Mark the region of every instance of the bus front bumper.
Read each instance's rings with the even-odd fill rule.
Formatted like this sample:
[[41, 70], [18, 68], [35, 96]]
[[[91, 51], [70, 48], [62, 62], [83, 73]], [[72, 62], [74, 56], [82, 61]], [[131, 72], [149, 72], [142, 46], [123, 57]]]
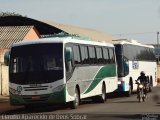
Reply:
[[36, 104], [56, 104], [65, 103], [66, 99], [65, 92], [63, 91], [59, 92], [56, 92], [51, 94], [39, 95], [34, 96], [32, 95], [20, 95], [10, 94], [10, 104], [13, 105], [21, 105]]
[[125, 83], [118, 82], [118, 92], [124, 92], [125, 90]]

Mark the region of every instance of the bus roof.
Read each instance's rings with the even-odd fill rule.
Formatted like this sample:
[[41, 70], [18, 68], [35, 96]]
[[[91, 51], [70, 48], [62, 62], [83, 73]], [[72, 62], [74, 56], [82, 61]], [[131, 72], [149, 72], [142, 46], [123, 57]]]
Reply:
[[30, 41], [32, 40], [29, 40], [28, 42], [28, 40], [15, 43], [10, 47], [13, 47], [27, 45], [36, 44], [51, 43], [63, 43], [63, 44], [67, 43], [71, 43], [86, 44], [90, 44], [94, 45], [105, 46], [114, 47], [114, 45], [110, 43], [103, 42], [99, 42], [91, 41], [83, 39], [79, 39], [71, 37], [52, 37], [48, 38], [44, 38]]
[[119, 39], [117, 40], [113, 40], [113, 44], [118, 45], [118, 44], [122, 45], [127, 44], [133, 45], [142, 46], [143, 47], [154, 48], [154, 46], [150, 45], [143, 44], [135, 40]]

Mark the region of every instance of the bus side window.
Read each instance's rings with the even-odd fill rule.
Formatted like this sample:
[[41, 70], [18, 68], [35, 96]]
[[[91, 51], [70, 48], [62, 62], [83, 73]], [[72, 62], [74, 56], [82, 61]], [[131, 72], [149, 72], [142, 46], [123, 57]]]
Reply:
[[88, 46], [85, 46], [85, 64], [89, 64], [90, 61], [89, 60], [88, 50]]
[[114, 49], [112, 49], [113, 55], [113, 63], [117, 62], [115, 60], [115, 53]]
[[102, 64], [103, 63], [102, 60], [102, 51], [100, 47], [96, 47], [96, 51], [97, 59], [97, 64]]
[[115, 62], [114, 53], [114, 52], [112, 48], [109, 48], [109, 54], [110, 62], [111, 64]]
[[66, 71], [70, 73], [72, 71], [73, 65], [73, 61], [72, 63], [73, 59], [73, 52], [72, 47], [66, 47], [65, 52], [65, 59], [66, 67]]
[[80, 45], [82, 46], [80, 46], [80, 50], [81, 56], [82, 64], [89, 64], [89, 59], [87, 46]]
[[109, 53], [107, 48], [103, 48], [103, 51], [104, 63], [107, 64], [109, 63]]
[[123, 66], [124, 70], [124, 75], [128, 75], [129, 73], [129, 66], [128, 59], [124, 57], [123, 60], [123, 64], [124, 68]]
[[96, 57], [95, 52], [95, 48], [92, 46], [90, 46], [88, 47], [89, 53], [90, 64], [95, 64]]
[[74, 59], [74, 63], [75, 65], [80, 64], [81, 64], [80, 54], [79, 50], [79, 46], [78, 45], [74, 45], [76, 46], [73, 46]]

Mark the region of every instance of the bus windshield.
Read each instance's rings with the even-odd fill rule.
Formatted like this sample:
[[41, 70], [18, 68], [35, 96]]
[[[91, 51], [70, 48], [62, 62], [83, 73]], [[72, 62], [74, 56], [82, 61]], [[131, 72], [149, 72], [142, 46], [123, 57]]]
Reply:
[[50, 44], [40, 44], [26, 45], [22, 46], [14, 47], [11, 49], [10, 74], [10, 81], [11, 83], [22, 84], [37, 84], [53, 82], [59, 80], [63, 78], [63, 54], [63, 49], [62, 44], [58, 43], [54, 44], [48, 43]]
[[123, 67], [123, 60], [122, 53], [123, 49], [122, 51], [122, 45], [115, 45], [116, 59], [117, 59], [116, 62], [117, 60], [118, 73], [118, 77], [120, 77], [124, 76], [124, 73], [123, 70], [124, 72]]
[[115, 45], [116, 59], [117, 59], [116, 62], [117, 60], [118, 73], [118, 77], [123, 77], [127, 75], [128, 75], [129, 71], [128, 60], [123, 54], [123, 46], [121, 45]]

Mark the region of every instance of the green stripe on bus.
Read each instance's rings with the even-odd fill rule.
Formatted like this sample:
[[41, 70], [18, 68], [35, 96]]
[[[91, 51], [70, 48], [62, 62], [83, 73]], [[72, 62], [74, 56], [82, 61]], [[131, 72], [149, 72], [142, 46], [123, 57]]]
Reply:
[[110, 65], [108, 66], [102, 67], [99, 71], [91, 84], [84, 94], [88, 93], [94, 89], [101, 81], [103, 79], [107, 77], [115, 77], [116, 75], [116, 66], [114, 65]]

